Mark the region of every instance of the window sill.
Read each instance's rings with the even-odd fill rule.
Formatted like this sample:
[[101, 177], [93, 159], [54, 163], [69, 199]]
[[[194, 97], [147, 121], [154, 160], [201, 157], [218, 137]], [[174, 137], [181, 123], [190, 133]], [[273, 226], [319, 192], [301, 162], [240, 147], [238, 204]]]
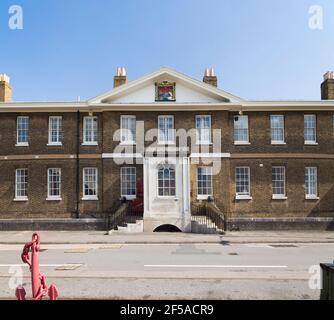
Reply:
[[21, 197], [19, 198], [14, 198], [14, 201], [17, 202], [24, 202], [28, 201], [28, 197]]
[[137, 199], [137, 196], [135, 195], [121, 195], [121, 199], [125, 198], [127, 200], [131, 200], [129, 201]]
[[313, 146], [311, 145], [315, 146], [319, 144], [318, 143], [313, 141], [305, 141], [305, 145], [310, 145]]
[[305, 198], [305, 200], [320, 200], [320, 197], [312, 195], [306, 195]]
[[272, 140], [271, 145], [285, 145], [288, 143], [281, 141], [273, 141]]
[[98, 143], [82, 143], [82, 146], [98, 146]]
[[94, 197], [96, 196], [92, 197], [84, 197], [80, 200], [85, 201], [98, 201], [99, 200], [98, 197]]
[[236, 195], [235, 199], [238, 200], [253, 200], [253, 197], [244, 195]]
[[63, 144], [61, 143], [48, 143], [47, 146], [63, 146]]
[[29, 147], [29, 143], [18, 143], [14, 145], [17, 147]]
[[62, 198], [60, 197], [50, 197], [46, 198], [46, 201], [62, 201]]
[[249, 145], [252, 143], [248, 142], [243, 142], [239, 141], [241, 142], [234, 142], [234, 145], [239, 146], [245, 145]]
[[134, 142], [129, 142], [131, 141], [127, 142], [120, 142], [120, 145], [123, 146], [134, 146], [138, 143]]
[[287, 196], [277, 195], [273, 195], [272, 198], [272, 200], [286, 200], [289, 198]]
[[205, 200], [206, 201], [210, 199], [213, 199], [213, 195], [198, 195], [197, 198], [197, 200]]

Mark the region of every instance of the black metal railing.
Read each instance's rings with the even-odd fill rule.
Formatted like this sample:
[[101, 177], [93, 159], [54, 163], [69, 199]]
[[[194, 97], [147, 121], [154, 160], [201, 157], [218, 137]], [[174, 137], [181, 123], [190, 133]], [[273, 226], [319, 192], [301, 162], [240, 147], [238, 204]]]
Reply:
[[206, 203], [198, 204], [193, 204], [192, 207], [192, 214], [193, 220], [206, 225], [209, 227], [214, 227], [221, 230], [226, 231], [226, 220], [224, 215], [218, 207], [212, 202], [204, 202]]

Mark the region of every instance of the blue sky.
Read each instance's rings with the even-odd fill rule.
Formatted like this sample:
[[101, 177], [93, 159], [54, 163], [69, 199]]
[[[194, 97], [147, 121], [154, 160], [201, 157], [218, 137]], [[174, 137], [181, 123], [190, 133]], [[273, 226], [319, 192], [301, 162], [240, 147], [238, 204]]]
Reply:
[[[219, 78], [219, 87], [247, 99], [271, 100], [280, 99], [319, 99], [322, 76], [327, 70], [334, 70], [334, 1], [329, 0], [139, 0], [0, 0], [0, 72], [11, 75], [15, 101], [74, 101], [79, 96], [86, 99], [111, 89], [116, 66], [125, 66], [130, 80], [166, 65], [201, 80], [204, 68], [213, 66]], [[8, 28], [8, 8], [12, 5], [21, 5], [24, 13], [24, 29], [13, 31]], [[309, 25], [309, 9], [311, 5], [322, 5], [324, 12], [324, 30], [310, 30]]]

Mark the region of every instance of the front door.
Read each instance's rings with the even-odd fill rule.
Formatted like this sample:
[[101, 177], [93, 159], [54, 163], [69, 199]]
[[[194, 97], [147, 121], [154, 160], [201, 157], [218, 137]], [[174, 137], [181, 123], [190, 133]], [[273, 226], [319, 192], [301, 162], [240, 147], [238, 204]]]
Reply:
[[189, 227], [187, 225], [190, 220], [190, 202], [189, 179], [189, 171], [188, 158], [156, 158], [153, 157], [145, 159], [144, 170], [144, 228], [147, 231], [153, 231], [157, 227], [166, 224], [171, 224], [176, 226], [183, 231]]

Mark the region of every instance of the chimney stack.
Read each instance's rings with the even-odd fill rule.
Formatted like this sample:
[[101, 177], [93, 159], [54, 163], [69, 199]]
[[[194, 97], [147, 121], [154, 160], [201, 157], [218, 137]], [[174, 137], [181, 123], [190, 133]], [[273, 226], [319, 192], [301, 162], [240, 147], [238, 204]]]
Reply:
[[209, 68], [206, 68], [204, 75], [203, 82], [214, 86], [217, 87], [218, 85], [218, 80], [216, 75], [215, 77], [215, 73], [213, 68], [212, 67], [209, 71]]
[[12, 99], [12, 88], [10, 84], [10, 77], [5, 74], [0, 74], [0, 103], [3, 102], [10, 102]]
[[334, 100], [334, 73], [332, 70], [331, 72], [327, 72], [324, 76], [324, 80], [322, 84], [321, 85], [321, 99], [324, 100]]
[[118, 67], [116, 73], [116, 74], [114, 78], [114, 88], [115, 88], [127, 83], [127, 78], [126, 71], [124, 67]]

